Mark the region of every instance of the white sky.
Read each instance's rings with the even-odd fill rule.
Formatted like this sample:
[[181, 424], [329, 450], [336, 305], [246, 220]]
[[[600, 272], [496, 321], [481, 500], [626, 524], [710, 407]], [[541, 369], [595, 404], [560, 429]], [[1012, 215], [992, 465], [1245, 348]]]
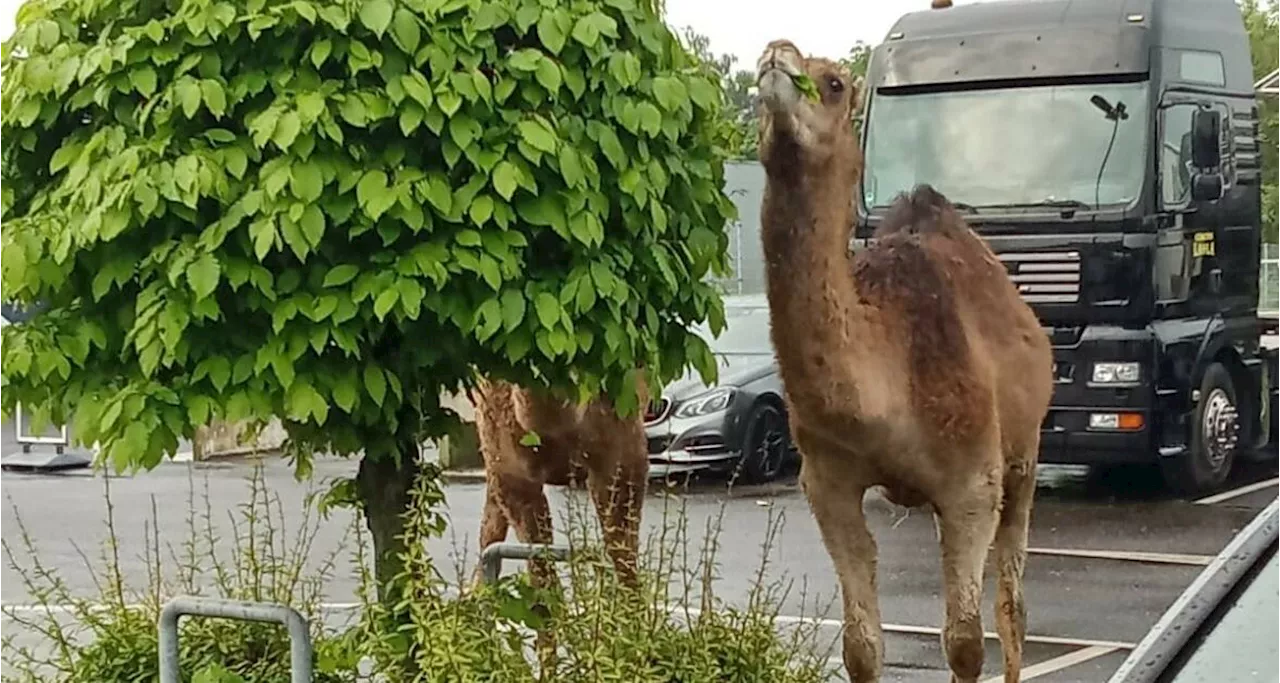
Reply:
[[[775, 0], [667, 0], [668, 23], [678, 31], [687, 25], [709, 38], [713, 52], [717, 54], [730, 53], [738, 58], [738, 68], [753, 69], [755, 60], [769, 41], [778, 38], [791, 39], [803, 52], [835, 58], [843, 56], [858, 39], [873, 45], [881, 41], [896, 18], [905, 12], [928, 8], [929, 0], [785, 0], [780, 3]], [[13, 30], [15, 15], [22, 0], [0, 0], [0, 39], [7, 39]], [[974, 0], [956, 0], [957, 5]]]
[[[857, 40], [873, 45], [880, 43], [898, 17], [908, 12], [928, 9], [930, 0], [776, 0], [666, 0], [667, 23], [681, 32], [686, 24], [709, 38], [711, 50], [717, 54], [730, 53], [738, 58], [737, 69], [754, 69], [756, 60], [769, 41], [776, 39], [789, 39], [807, 54], [832, 58], [844, 56]], [[966, 4], [974, 0], [954, 0], [954, 4]]]

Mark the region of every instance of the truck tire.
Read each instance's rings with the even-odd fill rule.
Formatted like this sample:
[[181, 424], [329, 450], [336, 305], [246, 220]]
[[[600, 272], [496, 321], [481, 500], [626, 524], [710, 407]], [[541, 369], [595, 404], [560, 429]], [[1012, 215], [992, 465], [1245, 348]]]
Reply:
[[1189, 448], [1180, 454], [1160, 460], [1166, 483], [1179, 494], [1194, 495], [1214, 489], [1222, 485], [1230, 473], [1238, 451], [1240, 430], [1237, 395], [1230, 373], [1222, 363], [1214, 362], [1206, 369], [1199, 390], [1199, 399], [1193, 412]]

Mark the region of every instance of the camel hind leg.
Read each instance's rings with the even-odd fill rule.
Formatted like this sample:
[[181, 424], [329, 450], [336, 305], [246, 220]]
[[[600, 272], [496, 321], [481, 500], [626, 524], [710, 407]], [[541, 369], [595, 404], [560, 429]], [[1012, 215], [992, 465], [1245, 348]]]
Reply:
[[634, 589], [638, 584], [638, 557], [640, 520], [648, 478], [648, 453], [642, 425], [638, 420], [624, 420], [613, 418], [608, 432], [611, 436], [608, 444], [603, 444], [587, 457], [588, 485], [601, 526], [606, 549], [612, 559], [620, 584]]
[[1007, 469], [1004, 480], [1004, 502], [995, 538], [995, 548], [998, 577], [995, 616], [1003, 650], [1005, 683], [1019, 683], [1026, 626], [1026, 613], [1023, 595], [1023, 582], [1030, 517], [1035, 490], [1035, 450], [1031, 450], [1031, 459], [1013, 465]]
[[996, 531], [1002, 494], [998, 476], [994, 475], [972, 488], [937, 506], [942, 543], [943, 575], [946, 598], [946, 615], [943, 633], [943, 643], [954, 683], [975, 683], [981, 673], [984, 657], [984, 635], [981, 616], [984, 567], [989, 547]]

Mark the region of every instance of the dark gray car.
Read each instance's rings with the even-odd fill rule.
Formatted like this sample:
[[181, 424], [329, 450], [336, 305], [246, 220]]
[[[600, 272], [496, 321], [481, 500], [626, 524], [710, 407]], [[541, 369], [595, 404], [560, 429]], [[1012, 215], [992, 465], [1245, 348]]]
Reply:
[[725, 297], [726, 327], [717, 340], [705, 326], [695, 330], [707, 340], [719, 362], [718, 383], [708, 387], [694, 371], [666, 387], [661, 397], [655, 400], [646, 414], [646, 430], [649, 446], [651, 478], [703, 470], [736, 471], [742, 480], [753, 482], [769, 481], [781, 474], [794, 455], [789, 437], [781, 382], [770, 337], [767, 299], [759, 295]]

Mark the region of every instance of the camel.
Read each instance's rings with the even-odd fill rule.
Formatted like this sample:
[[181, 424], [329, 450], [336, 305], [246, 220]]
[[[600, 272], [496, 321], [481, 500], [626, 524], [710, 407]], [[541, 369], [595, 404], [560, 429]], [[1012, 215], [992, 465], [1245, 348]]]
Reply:
[[[626, 420], [617, 415], [612, 401], [602, 396], [581, 406], [503, 381], [481, 380], [470, 396], [475, 408], [476, 424], [486, 477], [486, 501], [481, 520], [480, 548], [505, 540], [509, 527], [514, 527], [519, 542], [546, 544], [553, 540], [549, 505], [543, 491], [544, 485], [564, 486], [581, 481], [583, 473], [599, 519], [606, 548], [622, 585], [636, 587], [640, 511], [648, 480], [648, 452], [641, 414]], [[555, 579], [548, 562], [535, 560], [529, 563], [533, 585], [550, 586]], [[522, 441], [529, 432], [538, 436], [537, 445], [524, 445]], [[641, 385], [639, 406], [646, 405], [647, 391]]]
[[[771, 41], [758, 63], [758, 85], [762, 104], [759, 151], [767, 177], [761, 216], [771, 328], [795, 442], [802, 456], [801, 485], [839, 579], [843, 602], [843, 661], [852, 682], [878, 681], [884, 661], [876, 581], [876, 545], [864, 518], [863, 494], [874, 486], [896, 505], [932, 507], [940, 543], [946, 603], [942, 642], [954, 682], [971, 683], [980, 676], [984, 655], [981, 611], [984, 566], [993, 541], [998, 575], [996, 614], [1007, 683], [1019, 681], [1026, 621], [1022, 585], [1041, 425], [1052, 393], [1052, 350], [1035, 314], [1021, 299], [1000, 262], [940, 193], [925, 185], [897, 197], [877, 231], [873, 245], [850, 254], [854, 193], [863, 166], [851, 119], [860, 95], [848, 72], [831, 60], [804, 57], [790, 40]], [[816, 101], [802, 93], [793, 79], [807, 74], [817, 88]]]

